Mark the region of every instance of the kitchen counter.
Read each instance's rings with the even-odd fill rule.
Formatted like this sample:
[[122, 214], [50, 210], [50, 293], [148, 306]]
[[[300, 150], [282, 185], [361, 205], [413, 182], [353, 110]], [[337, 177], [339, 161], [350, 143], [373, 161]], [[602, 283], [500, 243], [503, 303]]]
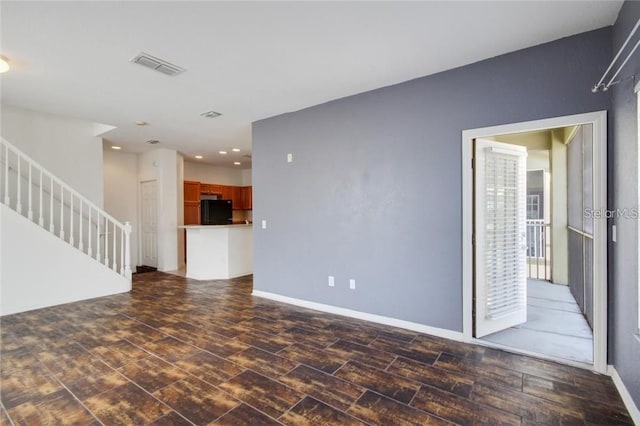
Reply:
[[186, 265], [186, 277], [200, 280], [227, 279], [247, 275], [253, 273], [253, 240], [251, 224], [236, 224], [234, 225], [193, 225], [179, 226], [178, 228], [186, 230], [186, 250], [187, 254]]

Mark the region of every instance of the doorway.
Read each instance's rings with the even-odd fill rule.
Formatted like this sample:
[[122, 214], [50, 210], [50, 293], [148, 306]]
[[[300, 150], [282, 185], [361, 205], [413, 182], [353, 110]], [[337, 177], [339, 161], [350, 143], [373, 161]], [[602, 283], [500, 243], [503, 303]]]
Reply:
[[[585, 212], [606, 209], [606, 111], [472, 130], [463, 131], [463, 269], [464, 335], [469, 340], [605, 372], [606, 366], [606, 220], [591, 220]], [[537, 142], [533, 135], [546, 136], [547, 146]], [[544, 166], [545, 157], [553, 157], [552, 168]], [[572, 349], [571, 339], [582, 343], [582, 348]]]
[[141, 258], [143, 266], [157, 268], [157, 188], [157, 180], [145, 181], [140, 183], [141, 203]]

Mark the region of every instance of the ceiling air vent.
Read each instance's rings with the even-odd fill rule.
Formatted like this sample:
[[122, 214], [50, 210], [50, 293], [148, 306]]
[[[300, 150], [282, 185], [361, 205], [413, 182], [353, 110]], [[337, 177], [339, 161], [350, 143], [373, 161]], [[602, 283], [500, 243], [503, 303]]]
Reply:
[[222, 115], [222, 114], [218, 112], [211, 110], [213, 111], [210, 111], [204, 112], [200, 114], [202, 117], [209, 118], [215, 118]]
[[161, 59], [154, 57], [146, 53], [142, 52], [132, 59], [131, 62], [135, 63], [159, 72], [166, 75], [170, 76], [174, 76], [186, 71], [185, 69], [176, 65], [170, 63]]

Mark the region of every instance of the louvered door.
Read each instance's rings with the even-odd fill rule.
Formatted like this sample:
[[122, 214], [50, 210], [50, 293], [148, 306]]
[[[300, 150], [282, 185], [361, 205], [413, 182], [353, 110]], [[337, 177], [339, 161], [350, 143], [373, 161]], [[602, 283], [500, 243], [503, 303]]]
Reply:
[[526, 322], [527, 315], [526, 296], [526, 148], [487, 140], [476, 140], [475, 147], [475, 337], [481, 337]]

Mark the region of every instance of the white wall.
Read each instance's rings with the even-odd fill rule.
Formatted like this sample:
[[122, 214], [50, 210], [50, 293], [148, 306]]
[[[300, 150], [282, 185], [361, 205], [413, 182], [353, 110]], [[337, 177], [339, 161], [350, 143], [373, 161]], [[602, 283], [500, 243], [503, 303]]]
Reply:
[[178, 230], [179, 221], [178, 214], [178, 206], [182, 207], [183, 202], [179, 197], [179, 187], [182, 187], [182, 180], [179, 181], [178, 173], [179, 155], [176, 151], [165, 148], [143, 153], [138, 155], [138, 182], [153, 180], [157, 181], [158, 192], [157, 196], [158, 204], [157, 208], [158, 214], [157, 222], [158, 258], [157, 268], [162, 271], [178, 270], [178, 238], [182, 236], [182, 231]]
[[35, 225], [3, 204], [0, 204], [0, 274], [0, 316], [33, 309], [129, 291], [131, 287], [131, 282], [60, 239], [46, 230]]
[[184, 180], [235, 186], [244, 186], [243, 170], [237, 169], [218, 167], [203, 163], [197, 163], [190, 161], [184, 161]]
[[242, 170], [242, 186], [251, 186], [252, 184], [252, 170], [250, 169], [245, 169], [247, 170]]
[[135, 266], [139, 265], [138, 260], [139, 249], [138, 247], [139, 227], [138, 204], [138, 159], [136, 154], [115, 151], [106, 146], [103, 153], [104, 165], [104, 207], [105, 211], [121, 222], [131, 222], [132, 230], [130, 242], [131, 246], [131, 260], [132, 270], [135, 271]]
[[96, 128], [93, 122], [43, 113], [6, 105], [1, 105], [1, 136], [17, 147], [73, 188], [100, 207], [103, 207], [103, 157], [102, 138], [95, 136]]
[[[177, 180], [177, 221], [178, 225], [184, 225], [184, 167], [185, 163], [182, 154], [177, 154], [176, 162]], [[178, 257], [178, 267], [182, 268], [185, 264], [184, 252], [185, 246], [184, 230], [178, 230], [178, 240], [177, 238], [178, 245], [177, 249]]]

